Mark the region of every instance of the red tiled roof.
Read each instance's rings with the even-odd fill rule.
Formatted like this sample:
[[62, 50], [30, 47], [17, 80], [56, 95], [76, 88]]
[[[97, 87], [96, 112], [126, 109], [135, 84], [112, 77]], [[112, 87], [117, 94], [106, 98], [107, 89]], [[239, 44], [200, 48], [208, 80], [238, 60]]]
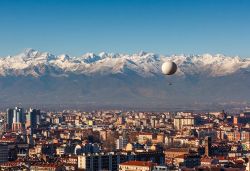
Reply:
[[10, 161], [2, 163], [1, 162], [0, 166], [12, 166], [12, 167], [21, 165], [23, 162], [15, 161]]
[[119, 165], [123, 165], [136, 166], [147, 166], [148, 167], [155, 166], [158, 164], [148, 161], [130, 161], [122, 163]]
[[15, 142], [16, 140], [16, 138], [8, 137], [4, 137], [0, 139], [0, 142]]

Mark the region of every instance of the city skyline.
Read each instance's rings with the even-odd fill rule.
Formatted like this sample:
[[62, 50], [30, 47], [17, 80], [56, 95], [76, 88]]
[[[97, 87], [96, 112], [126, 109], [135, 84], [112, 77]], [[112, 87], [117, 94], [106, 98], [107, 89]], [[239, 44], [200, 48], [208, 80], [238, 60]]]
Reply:
[[139, 170], [152, 171], [169, 171], [204, 170], [236, 170], [249, 171], [250, 167], [249, 159], [250, 139], [250, 111], [246, 110], [236, 114], [230, 112], [221, 111], [207, 112], [186, 112], [182, 111], [174, 112], [155, 112], [107, 110], [97, 110], [89, 112], [72, 110], [54, 111], [41, 111], [38, 109], [23, 110], [25, 108], [15, 107], [0, 113], [0, 169], [5, 170], [13, 169], [18, 170], [83, 170], [98, 171], [102, 170], [119, 171], [135, 171]]

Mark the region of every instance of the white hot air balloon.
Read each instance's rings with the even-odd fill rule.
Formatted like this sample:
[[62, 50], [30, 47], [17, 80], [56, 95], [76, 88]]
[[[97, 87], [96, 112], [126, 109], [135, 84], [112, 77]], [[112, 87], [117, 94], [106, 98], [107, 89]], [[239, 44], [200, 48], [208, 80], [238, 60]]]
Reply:
[[162, 65], [162, 66], [161, 70], [162, 68], [162, 73], [166, 75], [173, 75], [177, 70], [177, 66], [174, 62], [168, 61], [166, 63], [165, 61]]

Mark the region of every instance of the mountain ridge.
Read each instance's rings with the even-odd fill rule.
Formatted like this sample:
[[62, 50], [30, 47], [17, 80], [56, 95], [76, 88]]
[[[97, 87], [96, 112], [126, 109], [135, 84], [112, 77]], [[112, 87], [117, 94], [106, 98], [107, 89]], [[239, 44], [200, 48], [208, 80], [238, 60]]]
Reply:
[[[122, 108], [131, 108], [164, 109], [181, 108], [185, 107], [189, 109], [203, 108], [209, 106], [209, 109], [217, 108], [219, 104], [228, 105], [236, 104], [245, 105], [249, 104], [250, 98], [250, 59], [245, 59], [238, 57], [230, 57], [223, 55], [212, 55], [208, 54], [200, 55], [175, 55], [169, 56], [159, 55], [152, 53], [141, 52], [137, 54], [113, 54], [104, 52], [97, 55], [93, 53], [87, 53], [78, 57], [73, 57], [65, 54], [56, 56], [47, 52], [41, 52], [31, 49], [29, 49], [17, 55], [0, 58], [0, 105], [16, 104], [20, 103], [29, 105], [36, 104], [42, 104], [58, 106], [62, 104], [69, 104], [69, 106], [82, 106], [107, 107], [114, 106]], [[170, 76], [166, 76], [161, 73], [161, 65], [165, 60], [170, 60], [176, 62], [178, 69], [175, 75]]]
[[162, 62], [170, 60], [175, 62], [179, 68], [176, 74], [177, 76], [196, 75], [209, 76], [211, 77], [224, 76], [232, 74], [242, 70], [250, 71], [250, 58], [231, 57], [220, 54], [214, 55], [209, 54], [197, 55], [177, 55], [167, 56], [144, 52], [143, 51], [137, 54], [128, 55], [130, 54], [108, 53], [102, 52], [98, 54], [91, 53], [87, 53], [77, 57], [72, 57], [66, 54], [56, 56], [48, 52], [42, 52], [32, 49], [26, 49], [21, 53], [13, 56], [9, 56], [0, 58], [0, 76], [29, 76], [38, 77], [44, 74], [51, 74], [51, 76], [66, 76], [72, 74], [97, 75], [104, 75], [131, 72], [143, 77], [148, 77], [162, 74], [160, 70]]

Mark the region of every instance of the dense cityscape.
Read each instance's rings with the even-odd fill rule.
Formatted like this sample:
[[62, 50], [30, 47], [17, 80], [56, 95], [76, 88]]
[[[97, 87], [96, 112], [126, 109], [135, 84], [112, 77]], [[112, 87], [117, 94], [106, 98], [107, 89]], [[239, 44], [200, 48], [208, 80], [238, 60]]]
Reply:
[[0, 171], [250, 171], [250, 16], [250, 0], [0, 0], [0, 150]]
[[183, 170], [237, 170], [242, 171], [250, 169], [249, 159], [250, 153], [250, 112], [246, 110], [238, 114], [231, 114], [225, 111], [217, 112], [202, 112], [198, 113], [192, 112], [151, 112], [121, 111], [117, 110], [84, 112], [78, 111], [44, 112], [37, 109], [24, 109], [20, 107], [10, 108], [1, 113], [0, 160], [0, 170], [7, 170], [85, 170], [89, 171], [106, 170], [113, 170], [128, 171], [137, 170], [146, 171], [168, 170], [172, 171]]

